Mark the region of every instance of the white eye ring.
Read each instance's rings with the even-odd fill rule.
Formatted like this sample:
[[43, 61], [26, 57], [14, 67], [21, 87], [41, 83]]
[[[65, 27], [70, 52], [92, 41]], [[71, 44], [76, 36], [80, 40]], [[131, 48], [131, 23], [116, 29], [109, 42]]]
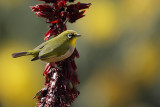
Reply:
[[72, 34], [69, 34], [67, 35], [69, 39], [72, 38]]

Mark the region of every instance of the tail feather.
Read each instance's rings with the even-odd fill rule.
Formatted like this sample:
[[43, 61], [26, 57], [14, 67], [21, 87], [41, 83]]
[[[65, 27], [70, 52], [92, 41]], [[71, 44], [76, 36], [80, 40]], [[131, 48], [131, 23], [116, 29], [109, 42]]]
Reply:
[[20, 52], [18, 53], [14, 53], [13, 52], [12, 57], [15, 58], [27, 55], [28, 52]]

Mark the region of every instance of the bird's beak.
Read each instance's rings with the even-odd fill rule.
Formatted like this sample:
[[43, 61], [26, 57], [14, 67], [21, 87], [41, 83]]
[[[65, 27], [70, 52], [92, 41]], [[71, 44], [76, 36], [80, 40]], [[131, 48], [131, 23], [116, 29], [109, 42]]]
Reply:
[[75, 37], [80, 37], [81, 35], [80, 34], [76, 34]]

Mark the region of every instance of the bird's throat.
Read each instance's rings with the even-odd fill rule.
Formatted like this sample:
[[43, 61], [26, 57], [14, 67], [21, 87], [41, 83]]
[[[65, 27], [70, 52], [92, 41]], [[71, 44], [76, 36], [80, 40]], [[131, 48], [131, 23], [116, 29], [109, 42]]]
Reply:
[[72, 40], [70, 42], [71, 46], [74, 47], [75, 47], [77, 39], [77, 37], [76, 37], [72, 38]]

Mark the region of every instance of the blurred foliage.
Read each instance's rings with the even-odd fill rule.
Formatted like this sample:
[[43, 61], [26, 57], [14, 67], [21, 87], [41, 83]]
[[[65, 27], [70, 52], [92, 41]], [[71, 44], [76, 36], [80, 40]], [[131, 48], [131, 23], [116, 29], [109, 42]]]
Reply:
[[[160, 52], [159, 45], [160, 47], [160, 1], [158, 0], [85, 0], [85, 2], [91, 2], [92, 6], [86, 12], [86, 16], [73, 24], [68, 24], [68, 29], [73, 29], [83, 35], [78, 41], [77, 46], [81, 57], [75, 61], [77, 62], [79, 76], [81, 83], [79, 87], [81, 94], [73, 105], [73, 107], [160, 107], [159, 98], [160, 100], [160, 60], [159, 56]], [[0, 55], [1, 62], [0, 63], [0, 102], [2, 107], [32, 107], [35, 105], [36, 101], [32, 99], [38, 90], [42, 88], [44, 81], [42, 74], [44, 69], [45, 63], [40, 61], [30, 62], [31, 57], [24, 57], [16, 59], [11, 58], [10, 53], [32, 49], [43, 41], [43, 36], [48, 28], [44, 19], [37, 18], [30, 10], [28, 6], [35, 5], [37, 1], [32, 0], [1, 0], [0, 3], [0, 45], [1, 52]]]

